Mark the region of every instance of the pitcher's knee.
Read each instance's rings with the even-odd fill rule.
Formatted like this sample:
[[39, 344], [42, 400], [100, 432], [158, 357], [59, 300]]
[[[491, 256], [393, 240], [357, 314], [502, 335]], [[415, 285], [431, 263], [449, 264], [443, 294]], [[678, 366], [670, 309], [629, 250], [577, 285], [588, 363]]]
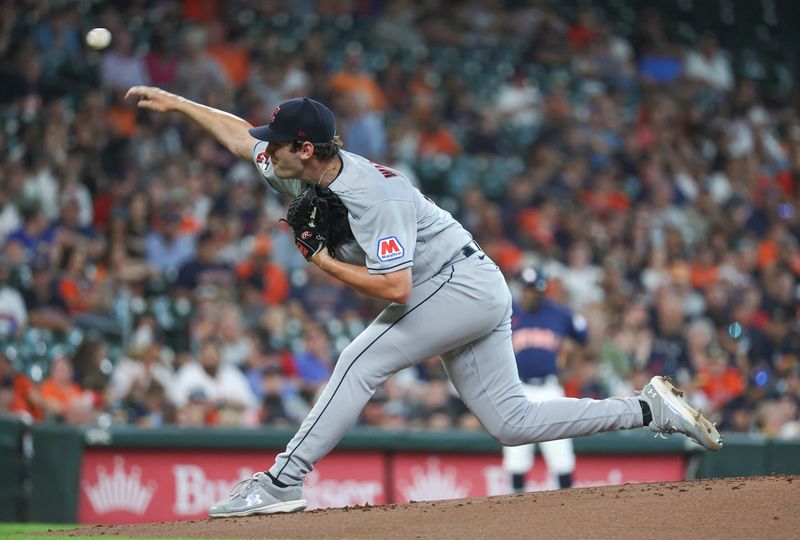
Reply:
[[517, 446], [522, 444], [526, 444], [531, 442], [522, 430], [506, 424], [498, 426], [494, 426], [491, 428], [487, 428], [491, 436], [501, 444], [505, 446]]

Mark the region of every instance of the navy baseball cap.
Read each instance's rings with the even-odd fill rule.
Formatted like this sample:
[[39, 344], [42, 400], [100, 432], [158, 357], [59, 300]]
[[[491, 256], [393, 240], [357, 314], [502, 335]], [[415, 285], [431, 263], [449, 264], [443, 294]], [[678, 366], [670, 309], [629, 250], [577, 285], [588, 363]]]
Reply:
[[542, 270], [536, 268], [531, 267], [523, 269], [520, 274], [519, 279], [523, 286], [535, 288], [540, 291], [544, 291], [546, 288], [548, 283], [548, 279]]
[[268, 124], [249, 129], [250, 135], [257, 139], [270, 142], [288, 142], [297, 140], [318, 143], [332, 142], [335, 134], [335, 125], [334, 116], [331, 110], [321, 103], [306, 97], [285, 101], [275, 108]]

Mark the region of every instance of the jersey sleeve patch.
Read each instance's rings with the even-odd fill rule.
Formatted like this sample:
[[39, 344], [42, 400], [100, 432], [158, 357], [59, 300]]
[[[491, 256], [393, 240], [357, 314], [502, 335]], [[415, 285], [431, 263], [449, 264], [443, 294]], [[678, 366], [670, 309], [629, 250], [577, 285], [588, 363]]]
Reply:
[[385, 262], [401, 258], [405, 255], [405, 249], [399, 240], [394, 236], [390, 236], [379, 239], [377, 243], [376, 256], [381, 262]]
[[269, 155], [266, 151], [262, 151], [257, 154], [255, 159], [256, 165], [262, 174], [266, 172], [270, 160]]

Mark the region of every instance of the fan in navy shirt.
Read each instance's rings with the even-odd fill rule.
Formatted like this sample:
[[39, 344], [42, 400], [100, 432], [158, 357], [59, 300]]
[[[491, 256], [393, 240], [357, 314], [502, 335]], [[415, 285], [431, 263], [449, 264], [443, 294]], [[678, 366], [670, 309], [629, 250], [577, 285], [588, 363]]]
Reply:
[[[588, 340], [588, 326], [584, 317], [571, 311], [565, 307], [544, 297], [548, 281], [543, 271], [527, 267], [518, 277], [523, 289], [521, 301], [514, 305], [512, 320], [512, 342], [517, 362], [519, 376], [528, 399], [532, 401], [538, 401], [564, 397], [564, 392], [558, 380], [559, 356], [566, 337], [583, 346]], [[572, 487], [572, 474], [576, 463], [571, 439], [541, 443], [541, 451], [551, 474], [557, 476], [560, 488]], [[517, 492], [525, 491], [525, 476], [533, 465], [533, 444], [514, 447], [504, 447], [504, 469], [510, 474], [513, 489]]]

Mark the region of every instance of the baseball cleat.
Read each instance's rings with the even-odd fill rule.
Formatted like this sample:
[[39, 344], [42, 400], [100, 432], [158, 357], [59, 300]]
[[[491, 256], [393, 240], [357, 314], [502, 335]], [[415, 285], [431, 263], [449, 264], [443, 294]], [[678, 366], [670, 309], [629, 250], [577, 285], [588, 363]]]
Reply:
[[301, 486], [289, 486], [284, 488], [276, 486], [266, 474], [260, 472], [249, 478], [241, 481], [234, 486], [229, 497], [211, 506], [207, 514], [212, 518], [231, 517], [238, 517], [259, 514], [290, 513], [300, 511], [306, 508], [307, 502], [303, 495]]
[[713, 451], [719, 450], [723, 444], [722, 438], [715, 425], [703, 416], [701, 412], [688, 405], [683, 396], [683, 392], [675, 388], [668, 377], [660, 376], [655, 376], [646, 384], [638, 396], [649, 405], [652, 416], [652, 421], [648, 427], [658, 435], [665, 436], [677, 432], [685, 435], [702, 446]]

